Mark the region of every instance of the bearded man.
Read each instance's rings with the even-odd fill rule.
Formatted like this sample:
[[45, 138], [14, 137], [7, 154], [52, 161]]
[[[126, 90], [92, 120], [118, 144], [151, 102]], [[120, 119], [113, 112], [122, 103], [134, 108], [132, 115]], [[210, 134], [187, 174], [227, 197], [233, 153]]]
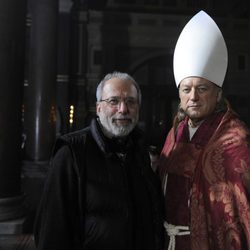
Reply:
[[56, 143], [50, 172], [46, 184], [40, 207], [38, 211], [35, 229], [35, 240], [38, 250], [52, 250], [56, 249], [65, 250], [98, 250], [102, 249], [115, 250], [161, 250], [163, 245], [163, 227], [160, 183], [151, 168], [147, 147], [143, 143], [141, 131], [136, 127], [139, 117], [139, 111], [141, 100], [141, 91], [135, 80], [128, 73], [114, 72], [105, 76], [98, 86], [96, 93], [96, 111], [97, 117], [92, 120], [90, 127], [62, 136]]

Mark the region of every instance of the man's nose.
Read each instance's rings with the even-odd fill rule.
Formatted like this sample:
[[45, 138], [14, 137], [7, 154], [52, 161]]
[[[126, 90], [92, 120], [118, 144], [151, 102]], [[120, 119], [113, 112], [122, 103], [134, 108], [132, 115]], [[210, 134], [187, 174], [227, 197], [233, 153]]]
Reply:
[[125, 101], [121, 101], [119, 104], [119, 107], [118, 112], [121, 113], [128, 113], [128, 109], [127, 105]]
[[195, 100], [199, 99], [199, 95], [197, 90], [194, 88], [193, 88], [190, 93], [190, 99]]

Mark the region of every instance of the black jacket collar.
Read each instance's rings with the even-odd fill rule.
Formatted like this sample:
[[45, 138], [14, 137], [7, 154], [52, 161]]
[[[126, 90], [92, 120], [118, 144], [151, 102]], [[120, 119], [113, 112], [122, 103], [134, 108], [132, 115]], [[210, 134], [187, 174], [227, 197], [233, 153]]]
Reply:
[[101, 129], [100, 125], [96, 118], [93, 118], [91, 122], [90, 127], [91, 133], [94, 139], [103, 153], [107, 156], [109, 157], [118, 152], [125, 152], [129, 150], [134, 146], [136, 146], [137, 143], [141, 137], [142, 133], [142, 131], [136, 127], [128, 136], [128, 137], [123, 140], [107, 138], [103, 133]]

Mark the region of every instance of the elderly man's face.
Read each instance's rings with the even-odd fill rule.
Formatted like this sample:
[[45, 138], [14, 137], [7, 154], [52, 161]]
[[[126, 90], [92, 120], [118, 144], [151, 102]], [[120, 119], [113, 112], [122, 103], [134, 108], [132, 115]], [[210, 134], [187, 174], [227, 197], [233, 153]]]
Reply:
[[198, 122], [202, 120], [211, 114], [212, 114], [215, 108], [216, 104], [220, 99], [221, 95], [220, 89], [216, 85], [209, 81], [203, 78], [197, 77], [189, 77], [182, 80], [180, 84], [179, 91], [179, 95], [181, 103], [181, 107], [190, 119], [196, 122]]
[[111, 137], [122, 137], [126, 136], [133, 130], [136, 125], [138, 121], [139, 115], [139, 107], [137, 91], [134, 85], [129, 81], [125, 85], [124, 82], [126, 80], [122, 80], [117, 78], [114, 78], [107, 81], [104, 86], [102, 96], [102, 101], [98, 102], [96, 107], [96, 111], [101, 123], [104, 128], [105, 132]]

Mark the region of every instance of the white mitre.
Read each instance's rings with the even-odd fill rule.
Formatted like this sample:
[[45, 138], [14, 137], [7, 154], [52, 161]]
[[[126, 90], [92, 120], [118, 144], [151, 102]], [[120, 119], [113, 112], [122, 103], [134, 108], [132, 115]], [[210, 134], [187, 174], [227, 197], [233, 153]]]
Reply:
[[222, 87], [224, 79], [226, 74], [228, 62], [228, 57], [227, 48], [222, 33], [212, 18], [208, 14], [203, 11], [200, 11], [186, 24], [179, 37], [175, 48], [173, 64], [175, 81], [178, 88], [180, 83], [184, 78], [194, 76], [204, 78], [214, 83], [220, 87]]

